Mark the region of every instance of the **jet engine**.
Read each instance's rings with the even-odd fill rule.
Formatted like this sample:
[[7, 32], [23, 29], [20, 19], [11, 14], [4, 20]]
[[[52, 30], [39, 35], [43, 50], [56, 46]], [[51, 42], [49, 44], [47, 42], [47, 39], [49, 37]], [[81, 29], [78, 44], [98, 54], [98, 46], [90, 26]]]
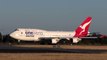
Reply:
[[59, 42], [60, 39], [56, 38], [52, 39], [52, 44], [57, 44], [55, 43]]
[[79, 43], [77, 42], [81, 41], [81, 39], [76, 37], [77, 38], [73, 38], [73, 43]]

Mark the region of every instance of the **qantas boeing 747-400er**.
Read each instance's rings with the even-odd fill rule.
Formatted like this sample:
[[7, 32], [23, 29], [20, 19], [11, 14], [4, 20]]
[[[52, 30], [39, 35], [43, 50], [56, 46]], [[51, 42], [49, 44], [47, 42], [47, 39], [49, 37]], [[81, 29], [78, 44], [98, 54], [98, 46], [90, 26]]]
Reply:
[[78, 43], [81, 39], [82, 38], [87, 36], [89, 31], [88, 31], [90, 26], [91, 20], [92, 22], [92, 17], [87, 17], [77, 28], [76, 30], [72, 31], [50, 31], [39, 29], [34, 29], [20, 28], [16, 29], [15, 31], [10, 34], [11, 37], [18, 40], [20, 43], [20, 40], [25, 41], [41, 41], [41, 39], [51, 39], [52, 40], [52, 44], [56, 44], [58, 42], [62, 39], [67, 39], [68, 40], [72, 39], [73, 41], [73, 43]]

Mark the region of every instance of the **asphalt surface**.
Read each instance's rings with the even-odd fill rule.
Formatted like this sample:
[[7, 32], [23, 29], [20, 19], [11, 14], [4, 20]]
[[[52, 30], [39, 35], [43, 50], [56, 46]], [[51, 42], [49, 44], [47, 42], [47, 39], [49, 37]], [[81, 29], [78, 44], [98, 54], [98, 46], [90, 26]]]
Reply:
[[56, 48], [43, 48], [37, 47], [39, 48], [35, 47], [19, 47], [8, 45], [1, 45], [0, 48], [0, 53], [86, 53], [90, 54], [99, 53], [97, 54], [102, 53], [107, 53], [107, 50], [104, 50], [98, 49], [99, 50], [95, 49], [70, 49]]

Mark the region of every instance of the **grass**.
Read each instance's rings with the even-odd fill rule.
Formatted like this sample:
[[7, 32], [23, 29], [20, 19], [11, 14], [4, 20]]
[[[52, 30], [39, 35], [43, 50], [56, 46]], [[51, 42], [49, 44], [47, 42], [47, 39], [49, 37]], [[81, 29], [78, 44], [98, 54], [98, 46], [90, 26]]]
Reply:
[[79, 54], [75, 53], [77, 54], [72, 53], [68, 54], [70, 53], [0, 53], [0, 59], [3, 60], [106, 60], [107, 58], [107, 54]]

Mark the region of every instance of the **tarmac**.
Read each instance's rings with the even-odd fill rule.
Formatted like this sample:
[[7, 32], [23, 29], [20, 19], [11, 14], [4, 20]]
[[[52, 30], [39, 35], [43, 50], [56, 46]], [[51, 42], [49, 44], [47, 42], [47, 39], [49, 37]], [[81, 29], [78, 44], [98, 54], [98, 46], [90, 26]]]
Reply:
[[0, 48], [0, 53], [78, 53], [89, 54], [93, 54], [97, 53], [95, 54], [99, 53], [97, 54], [102, 53], [107, 53], [107, 50], [99, 49], [72, 49], [74, 48], [70, 49], [59, 48], [55, 48], [51, 47], [53, 48], [50, 48], [46, 47], [48, 48], [44, 47], [46, 48], [42, 47], [20, 47], [12, 45], [1, 45]]

